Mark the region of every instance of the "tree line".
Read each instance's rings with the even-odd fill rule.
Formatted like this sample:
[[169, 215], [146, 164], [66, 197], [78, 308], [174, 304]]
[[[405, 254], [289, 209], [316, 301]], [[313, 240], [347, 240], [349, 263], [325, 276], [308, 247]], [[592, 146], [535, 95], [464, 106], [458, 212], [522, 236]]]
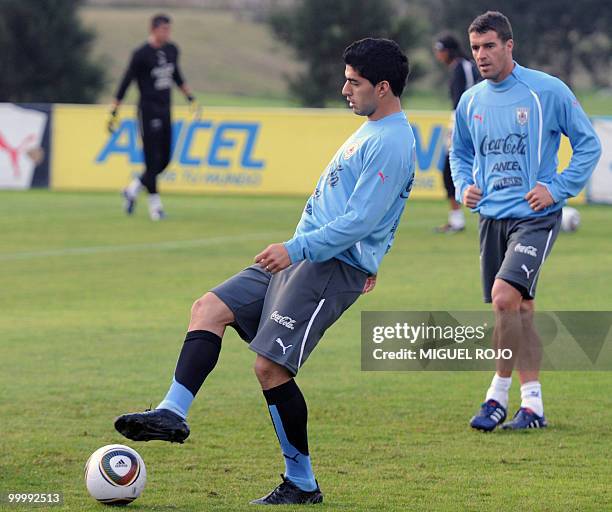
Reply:
[[[323, 106], [338, 98], [338, 85], [342, 80], [341, 53], [354, 40], [369, 36], [393, 38], [407, 52], [411, 61], [411, 78], [412, 82], [435, 70], [430, 51], [434, 34], [442, 30], [454, 31], [468, 47], [467, 28], [473, 18], [487, 10], [500, 10], [510, 18], [515, 36], [515, 57], [521, 64], [543, 70], [558, 76], [571, 86], [579, 75], [587, 76], [592, 87], [610, 87], [612, 72], [612, 11], [607, 0], [515, 0], [508, 2], [488, 0], [286, 0], [281, 2], [270, 1], [266, 12], [257, 12], [257, 19], [264, 20], [276, 37], [292, 48], [295, 58], [304, 63], [303, 71], [287, 79], [289, 92], [305, 106]], [[0, 77], [0, 101], [29, 102], [65, 102], [94, 103], [109, 82], [105, 66], [91, 55], [96, 35], [84, 27], [77, 16], [84, 0], [0, 0], [0, 65], [3, 71]]]
[[612, 64], [612, 11], [608, 0], [515, 0], [511, 2], [491, 0], [336, 0], [297, 0], [294, 4], [272, 10], [268, 23], [275, 34], [293, 48], [296, 56], [307, 65], [303, 73], [289, 79], [290, 90], [306, 106], [320, 106], [337, 96], [337, 69], [342, 49], [356, 39], [369, 36], [394, 38], [406, 51], [413, 64], [412, 80], [418, 79], [424, 72], [425, 65], [417, 59], [412, 59], [414, 49], [431, 47], [434, 34], [442, 30], [454, 31], [464, 43], [464, 50], [468, 49], [467, 27], [476, 16], [489, 10], [499, 10], [509, 18], [513, 27], [515, 43], [514, 56], [521, 64], [546, 71], [560, 78], [571, 86], [579, 72], [588, 75], [592, 87], [610, 87]]

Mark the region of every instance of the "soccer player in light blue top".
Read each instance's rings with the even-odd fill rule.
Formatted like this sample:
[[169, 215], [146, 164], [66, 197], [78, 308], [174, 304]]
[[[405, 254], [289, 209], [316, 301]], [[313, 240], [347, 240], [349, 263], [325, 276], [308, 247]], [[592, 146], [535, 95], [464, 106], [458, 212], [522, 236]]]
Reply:
[[134, 441], [161, 440], [182, 443], [190, 433], [185, 419], [194, 397], [217, 362], [226, 326], [233, 326], [256, 354], [255, 369], [285, 461], [285, 471], [280, 485], [253, 504], [290, 504], [319, 503], [324, 499], [312, 470], [308, 447], [306, 402], [294, 378], [325, 332], [361, 294], [373, 290], [381, 260], [390, 247], [413, 182], [415, 167], [415, 142], [411, 128], [401, 108], [400, 98], [408, 75], [408, 60], [396, 43], [390, 40], [368, 38], [351, 44], [344, 52], [346, 80], [342, 91], [354, 113], [367, 117], [367, 121], [340, 148], [324, 171], [307, 203], [294, 235], [288, 242], [271, 244], [256, 256], [254, 264], [208, 292], [194, 303], [187, 335], [179, 357], [171, 386], [164, 400], [152, 411], [122, 415], [115, 422], [116, 430]]
[[[339, 149], [319, 179], [314, 192], [307, 203], [293, 238], [283, 244], [291, 263], [307, 260], [318, 262], [336, 258], [373, 276], [377, 273], [381, 260], [390, 247], [411, 187], [415, 164], [414, 138], [405, 114], [400, 111], [387, 114], [383, 117], [371, 116]], [[344, 92], [356, 113], [366, 115], [372, 106], [358, 104], [362, 79], [352, 69], [347, 72], [347, 81]]]
[[[552, 248], [560, 227], [562, 207], [567, 199], [577, 195], [585, 185], [599, 158], [601, 151], [600, 143], [589, 120], [571, 91], [562, 81], [547, 74], [520, 66], [512, 58], [513, 38], [510, 23], [502, 13], [490, 11], [474, 19], [468, 30], [472, 53], [484, 81], [465, 92], [456, 110], [456, 124], [451, 152], [451, 165], [457, 200], [480, 214], [480, 238], [481, 270], [485, 302], [492, 302], [496, 317], [494, 336], [496, 348], [511, 348], [515, 357], [508, 361], [498, 361], [495, 375], [479, 412], [471, 421], [471, 427], [485, 431], [493, 430], [506, 419], [512, 371], [516, 363], [521, 385], [521, 404], [512, 421], [502, 427], [512, 429], [546, 427], [539, 377], [541, 345], [532, 321], [536, 286], [541, 267]], [[558, 175], [558, 154], [561, 133], [569, 138], [573, 151], [569, 166]]]

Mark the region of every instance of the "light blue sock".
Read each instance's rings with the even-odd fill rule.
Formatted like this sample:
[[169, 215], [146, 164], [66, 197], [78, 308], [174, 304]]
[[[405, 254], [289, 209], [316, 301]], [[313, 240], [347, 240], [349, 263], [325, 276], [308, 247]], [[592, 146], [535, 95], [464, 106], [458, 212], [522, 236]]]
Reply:
[[281, 418], [277, 409], [276, 405], [269, 405], [269, 409], [286, 464], [285, 477], [301, 489], [305, 491], [314, 491], [317, 487], [311, 464], [310, 457], [303, 454], [288, 441]]
[[177, 414], [185, 419], [188, 413], [190, 407], [194, 399], [194, 395], [184, 386], [178, 382], [174, 378], [165, 398], [156, 408], [159, 409], [167, 409]]

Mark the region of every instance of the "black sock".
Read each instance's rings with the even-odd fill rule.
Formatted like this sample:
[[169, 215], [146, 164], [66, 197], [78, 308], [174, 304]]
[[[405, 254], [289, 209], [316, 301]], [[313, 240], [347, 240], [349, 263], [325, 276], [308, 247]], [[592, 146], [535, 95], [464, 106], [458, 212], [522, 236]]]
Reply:
[[276, 432], [286, 464], [285, 477], [304, 490], [309, 491], [316, 489], [316, 484], [311, 466], [308, 447], [307, 430], [307, 407], [304, 397], [293, 378], [287, 382], [271, 389], [263, 391]]
[[206, 378], [214, 368], [217, 362], [221, 348], [221, 338], [217, 335], [209, 331], [201, 330], [194, 330], [187, 333], [184, 344], [180, 353], [175, 371], [175, 380], [184, 386], [195, 396]]

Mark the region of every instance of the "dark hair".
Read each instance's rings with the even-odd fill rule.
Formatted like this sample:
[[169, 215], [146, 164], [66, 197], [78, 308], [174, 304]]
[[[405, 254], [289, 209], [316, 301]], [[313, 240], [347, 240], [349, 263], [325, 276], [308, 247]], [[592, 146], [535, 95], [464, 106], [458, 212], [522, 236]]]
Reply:
[[171, 19], [168, 15], [159, 13], [152, 17], [151, 22], [151, 28], [153, 29], [157, 28], [161, 25], [165, 24], [169, 24], [171, 23]]
[[388, 39], [365, 38], [354, 42], [346, 48], [343, 54], [344, 63], [354, 68], [362, 76], [375, 86], [382, 81], [388, 81], [394, 95], [400, 97], [404, 89], [409, 71], [409, 64], [408, 59], [396, 42]]
[[495, 31], [503, 42], [513, 39], [512, 27], [507, 17], [500, 12], [494, 11], [488, 11], [474, 19], [468, 29], [468, 33], [476, 32], [480, 34], [490, 31]]
[[462, 49], [458, 38], [453, 34], [449, 32], [443, 32], [438, 34], [434, 40], [434, 49], [439, 51], [444, 50], [448, 51], [449, 58], [453, 60], [458, 57], [466, 58], [466, 56]]

